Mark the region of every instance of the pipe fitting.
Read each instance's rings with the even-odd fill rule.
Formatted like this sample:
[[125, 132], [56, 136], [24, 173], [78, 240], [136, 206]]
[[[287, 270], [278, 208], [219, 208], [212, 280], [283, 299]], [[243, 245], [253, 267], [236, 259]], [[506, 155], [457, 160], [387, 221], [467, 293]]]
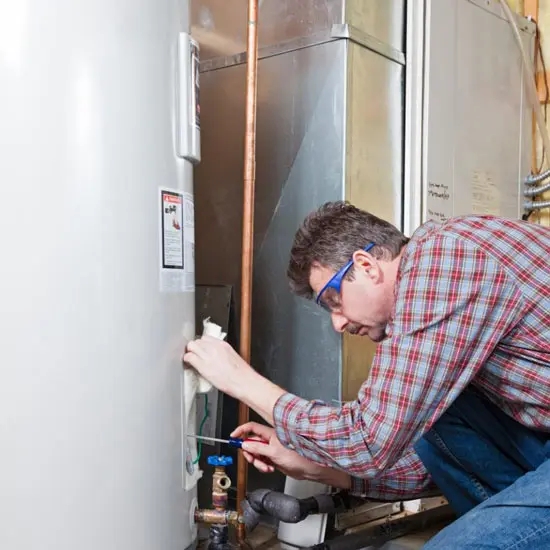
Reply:
[[227, 475], [223, 474], [224, 475], [221, 475], [215, 480], [217, 484], [219, 489], [222, 490], [227, 491], [231, 485], [231, 480]]
[[227, 491], [231, 485], [231, 479], [227, 476], [224, 466], [216, 466], [213, 474], [212, 483], [212, 504], [215, 509], [224, 510], [227, 508], [228, 500], [228, 493]]
[[338, 507], [335, 498], [329, 495], [323, 494], [301, 499], [282, 493], [265, 489], [260, 489], [249, 494], [243, 504], [243, 510], [244, 522], [249, 532], [255, 528], [264, 514], [287, 523], [297, 523], [303, 520], [310, 515], [322, 513], [333, 513]]
[[213, 525], [227, 525], [238, 526], [244, 523], [244, 517], [240, 515], [237, 511], [227, 510], [205, 509], [201, 509], [197, 508], [194, 513], [195, 522]]

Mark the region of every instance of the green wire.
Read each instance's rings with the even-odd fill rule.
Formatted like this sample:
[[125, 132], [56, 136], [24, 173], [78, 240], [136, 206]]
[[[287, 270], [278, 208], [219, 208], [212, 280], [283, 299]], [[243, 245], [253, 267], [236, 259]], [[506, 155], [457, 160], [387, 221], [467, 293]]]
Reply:
[[[199, 427], [198, 434], [200, 436], [202, 435], [202, 431], [205, 423], [208, 417], [208, 394], [205, 393], [204, 411], [204, 415]], [[202, 442], [199, 438], [197, 446], [197, 456], [195, 460], [193, 460], [192, 464], [197, 464], [200, 460], [202, 449]]]

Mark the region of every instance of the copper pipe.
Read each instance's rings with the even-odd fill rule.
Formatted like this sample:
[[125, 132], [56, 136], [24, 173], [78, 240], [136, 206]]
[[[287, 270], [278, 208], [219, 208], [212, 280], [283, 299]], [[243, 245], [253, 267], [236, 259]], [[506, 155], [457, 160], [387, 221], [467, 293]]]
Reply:
[[194, 514], [195, 522], [200, 523], [222, 525], [229, 525], [240, 526], [245, 519], [235, 511], [227, 510], [201, 509], [196, 508]]
[[[242, 252], [241, 316], [240, 327], [240, 354], [246, 362], [250, 364], [251, 340], [251, 316], [254, 214], [254, 196], [256, 164], [256, 110], [257, 88], [258, 12], [258, 0], [248, 0], [247, 51], [245, 130], [244, 143], [244, 182]], [[244, 456], [240, 452], [238, 457], [237, 500], [238, 506], [244, 501], [246, 494], [248, 469]], [[247, 423], [249, 417], [248, 407], [243, 403], [239, 403], [239, 424]], [[244, 542], [245, 536], [244, 525], [240, 525], [238, 531], [238, 542]]]

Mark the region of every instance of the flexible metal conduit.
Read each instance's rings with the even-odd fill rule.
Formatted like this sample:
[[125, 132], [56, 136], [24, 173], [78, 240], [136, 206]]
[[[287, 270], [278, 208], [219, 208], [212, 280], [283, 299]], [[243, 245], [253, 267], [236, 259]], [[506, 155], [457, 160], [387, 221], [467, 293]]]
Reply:
[[550, 177], [550, 170], [545, 171], [539, 174], [533, 174], [525, 178], [524, 183], [527, 186], [532, 186], [537, 184]]
[[[248, 0], [246, 93], [245, 130], [244, 143], [244, 181], [243, 212], [242, 257], [241, 304], [240, 337], [240, 355], [250, 364], [251, 337], [252, 270], [253, 264], [254, 195], [256, 164], [256, 110], [257, 88], [258, 12], [258, 0]], [[245, 500], [247, 484], [247, 462], [239, 452], [237, 472], [237, 501], [239, 505]], [[243, 403], [239, 403], [239, 424], [247, 423], [249, 417], [248, 407]], [[238, 529], [238, 540], [240, 544], [244, 544], [246, 536], [244, 525], [240, 525]]]
[[538, 202], [530, 201], [525, 201], [524, 206], [525, 210], [534, 210], [539, 209], [546, 208], [550, 207], [550, 201], [536, 201]]
[[524, 190], [524, 196], [527, 197], [533, 197], [546, 191], [550, 189], [550, 182], [548, 182], [540, 187], [528, 189], [530, 188], [528, 188]]

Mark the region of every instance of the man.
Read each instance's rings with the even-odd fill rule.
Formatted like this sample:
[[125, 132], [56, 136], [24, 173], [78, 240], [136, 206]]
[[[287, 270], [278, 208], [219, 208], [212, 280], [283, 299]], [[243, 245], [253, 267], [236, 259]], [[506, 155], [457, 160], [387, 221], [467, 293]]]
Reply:
[[295, 236], [288, 272], [292, 291], [315, 301], [330, 313], [335, 330], [368, 336], [379, 344], [368, 379], [362, 386], [356, 401], [337, 407], [304, 400], [284, 391], [256, 373], [226, 344], [206, 338], [189, 343], [184, 360], [221, 390], [245, 402], [276, 429], [252, 423], [239, 427], [232, 435], [255, 434], [271, 442], [267, 445], [248, 443], [243, 446], [247, 460], [263, 471], [271, 471], [269, 461], [287, 474], [299, 478], [313, 479], [377, 499], [415, 498], [437, 485], [461, 517], [432, 540], [425, 548], [550, 548], [550, 253], [550, 229], [525, 222], [488, 217], [458, 217], [440, 225], [429, 221], [415, 232], [410, 241], [392, 225], [346, 203], [328, 203], [307, 217]]

